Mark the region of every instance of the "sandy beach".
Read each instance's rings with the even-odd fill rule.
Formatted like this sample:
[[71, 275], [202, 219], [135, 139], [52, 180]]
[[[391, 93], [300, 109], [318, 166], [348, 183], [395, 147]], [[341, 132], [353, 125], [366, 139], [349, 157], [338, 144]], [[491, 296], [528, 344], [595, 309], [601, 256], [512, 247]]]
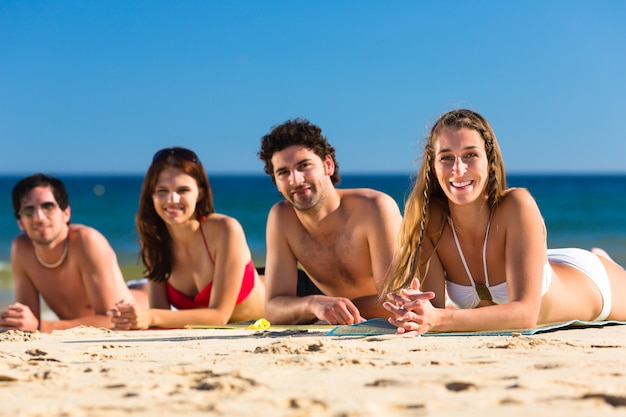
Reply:
[[514, 416], [544, 415], [557, 416], [626, 415], [626, 325], [557, 331], [529, 336], [444, 336], [409, 338], [392, 336], [342, 337], [326, 336], [326, 330], [317, 328], [288, 330], [208, 329], [155, 330], [122, 332], [84, 327], [44, 334], [11, 331], [0, 333], [0, 381], [1, 415], [26, 416], [168, 416], [172, 415], [275, 416], [394, 416], [447, 415]]

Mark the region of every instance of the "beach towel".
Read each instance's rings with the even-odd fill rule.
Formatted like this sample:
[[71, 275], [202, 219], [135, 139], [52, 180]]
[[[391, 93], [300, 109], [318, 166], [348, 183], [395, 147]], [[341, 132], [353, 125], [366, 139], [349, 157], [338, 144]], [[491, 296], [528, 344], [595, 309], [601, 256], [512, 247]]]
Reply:
[[296, 324], [292, 325], [279, 325], [271, 324], [267, 319], [262, 318], [255, 321], [251, 321], [231, 323], [224, 325], [186, 325], [185, 328], [196, 329], [240, 329], [263, 331], [280, 331], [293, 330], [306, 331], [310, 330], [319, 331], [328, 331], [333, 329], [337, 326], [326, 324], [305, 324], [300, 325]]
[[[468, 332], [431, 332], [421, 335], [425, 337], [434, 336], [501, 336], [524, 335], [531, 335], [544, 332], [578, 328], [595, 327], [601, 327], [611, 325], [624, 325], [626, 322], [622, 321], [604, 321], [596, 322], [588, 321], [573, 320], [565, 322], [555, 323], [541, 325], [531, 329], [518, 329]], [[395, 334], [397, 328], [392, 325], [385, 319], [375, 318], [358, 324], [337, 326], [327, 333], [327, 336], [371, 336], [391, 334]]]

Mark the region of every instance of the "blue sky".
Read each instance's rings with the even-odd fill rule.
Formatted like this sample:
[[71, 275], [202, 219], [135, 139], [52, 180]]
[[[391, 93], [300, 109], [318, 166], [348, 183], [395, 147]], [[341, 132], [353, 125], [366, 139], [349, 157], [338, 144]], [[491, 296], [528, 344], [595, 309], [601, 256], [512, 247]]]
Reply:
[[439, 115], [455, 107], [468, 107], [482, 113], [494, 126], [510, 173], [626, 172], [626, 1], [554, 1], [138, 1], [32, 1], [0, 0], [0, 174], [27, 174], [38, 171], [56, 174], [81, 173], [144, 173], [155, 150], [180, 144], [196, 151], [210, 174], [224, 173], [263, 173], [257, 154], [260, 138], [274, 125], [295, 117], [305, 117], [320, 126], [336, 150], [343, 173], [413, 173], [424, 135]]

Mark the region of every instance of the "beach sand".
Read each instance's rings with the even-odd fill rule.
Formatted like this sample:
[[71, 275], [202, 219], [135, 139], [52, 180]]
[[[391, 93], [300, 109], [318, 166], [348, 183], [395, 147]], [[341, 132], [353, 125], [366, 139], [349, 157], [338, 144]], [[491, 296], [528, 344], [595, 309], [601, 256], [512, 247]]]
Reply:
[[44, 334], [11, 331], [0, 333], [0, 381], [1, 415], [24, 416], [192, 416], [199, 415], [242, 416], [424, 416], [428, 415], [515, 416], [609, 416], [626, 414], [626, 325], [597, 328], [571, 329], [528, 336], [447, 336], [411, 338], [394, 336], [344, 337], [326, 336], [323, 329], [266, 331], [239, 329], [187, 329], [120, 332], [84, 327]]

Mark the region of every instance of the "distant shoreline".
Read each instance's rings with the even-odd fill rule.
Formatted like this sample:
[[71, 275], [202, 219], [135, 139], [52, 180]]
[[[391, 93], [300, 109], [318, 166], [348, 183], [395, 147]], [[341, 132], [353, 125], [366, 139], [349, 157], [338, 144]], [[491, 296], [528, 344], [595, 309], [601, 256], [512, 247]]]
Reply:
[[[604, 172], [582, 173], [530, 173], [508, 172], [507, 182], [510, 187], [526, 187], [535, 198], [546, 223], [549, 247], [603, 247], [621, 264], [626, 265], [626, 219], [623, 215], [623, 208], [626, 204], [626, 173]], [[67, 173], [62, 176], [70, 193], [72, 210], [72, 222], [86, 224], [99, 230], [109, 241], [115, 251], [126, 280], [140, 279], [143, 275], [134, 220], [139, 193], [143, 179], [142, 175], [133, 173], [115, 174], [92, 173], [88, 174]], [[265, 262], [266, 241], [265, 230], [267, 215], [273, 204], [282, 198], [266, 174], [220, 173], [210, 175], [217, 211], [238, 219], [245, 231], [255, 265], [263, 266]], [[10, 194], [17, 176], [9, 178], [0, 174], [0, 277], [0, 286], [13, 285], [10, 267], [10, 243], [19, 232], [14, 216]], [[342, 173], [342, 181], [338, 184], [338, 188], [367, 187], [385, 191], [394, 198], [402, 210], [414, 179], [413, 174], [391, 173]], [[96, 186], [107, 190], [104, 194], [95, 193]]]
[[[144, 268], [142, 264], [126, 263], [121, 263], [120, 268], [126, 282], [127, 281], [137, 280], [143, 278], [143, 274]], [[0, 289], [11, 289], [14, 287], [13, 282], [13, 278], [10, 263], [0, 262]], [[265, 254], [257, 254], [253, 253], [252, 255], [253, 261], [256, 267], [263, 267], [265, 264]]]
[[[626, 177], [626, 171], [622, 172], [599, 171], [589, 172], [556, 172], [542, 171], [533, 172], [513, 171], [507, 173], [507, 177], [515, 178], [518, 177], [564, 177], [568, 178], [577, 177]], [[146, 173], [93, 173], [87, 172], [83, 173], [50, 171], [50, 174], [63, 178], [143, 178]], [[406, 172], [341, 172], [341, 177], [352, 178], [375, 177], [410, 177], [414, 176], [416, 171]], [[209, 179], [214, 177], [218, 178], [263, 178], [268, 176], [264, 173], [214, 173], [208, 172]], [[18, 180], [33, 173], [29, 171], [24, 173], [4, 173], [0, 172], [0, 179], [14, 179]]]

